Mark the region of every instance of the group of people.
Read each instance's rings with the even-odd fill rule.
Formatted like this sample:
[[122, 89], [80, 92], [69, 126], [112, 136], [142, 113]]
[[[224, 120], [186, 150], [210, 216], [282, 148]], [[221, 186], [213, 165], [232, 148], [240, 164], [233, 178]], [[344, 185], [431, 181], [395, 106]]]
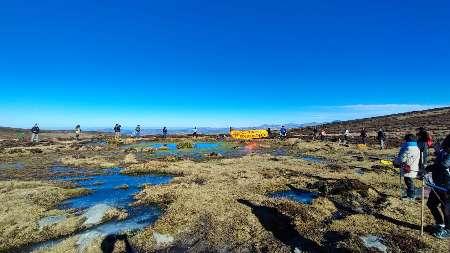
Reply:
[[[115, 137], [117, 139], [119, 139], [121, 136], [121, 125], [117, 123], [114, 127]], [[134, 130], [133, 136], [139, 138], [137, 137], [141, 137], [141, 126], [139, 125], [137, 125]], [[167, 127], [164, 126], [162, 130], [162, 134], [163, 138], [166, 138], [168, 134], [168, 130]]]
[[[319, 130], [319, 128], [314, 126], [313, 130], [313, 134], [312, 136], [313, 140], [319, 139], [322, 141], [326, 140], [327, 134], [325, 127]], [[376, 137], [381, 149], [385, 149], [386, 145], [386, 135], [383, 128], [380, 128], [377, 133], [377, 137]], [[349, 129], [346, 129], [343, 133], [339, 138], [339, 142], [342, 142], [342, 139], [344, 144], [346, 144], [351, 140], [352, 136]], [[368, 145], [368, 133], [366, 129], [362, 128], [360, 132], [360, 143], [364, 145]]]
[[[434, 144], [430, 134], [423, 128], [419, 128], [415, 135], [410, 133], [405, 135], [404, 142], [401, 147], [399, 153], [394, 162], [394, 166], [400, 169], [401, 175], [404, 179], [406, 186], [406, 195], [403, 196], [405, 200], [416, 201], [416, 194], [415, 179], [422, 179], [424, 183], [431, 189], [427, 202], [427, 206], [434, 218], [435, 222], [433, 235], [438, 238], [445, 239], [450, 238], [450, 210], [449, 199], [450, 195], [448, 193], [450, 189], [450, 134], [445, 138], [443, 142]], [[430, 165], [428, 163], [429, 149], [434, 147], [436, 160]]]
[[[281, 140], [285, 140], [287, 137], [288, 133], [288, 129], [283, 125], [282, 125], [279, 131], [279, 136]], [[267, 132], [268, 138], [273, 138], [273, 133], [271, 128], [267, 128], [266, 130]]]

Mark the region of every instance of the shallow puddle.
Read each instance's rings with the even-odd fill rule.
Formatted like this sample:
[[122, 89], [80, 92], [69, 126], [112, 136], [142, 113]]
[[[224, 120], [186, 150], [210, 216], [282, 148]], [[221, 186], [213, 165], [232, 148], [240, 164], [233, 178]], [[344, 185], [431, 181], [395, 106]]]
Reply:
[[156, 150], [153, 152], [144, 154], [144, 157], [151, 158], [162, 158], [169, 157], [184, 158], [196, 160], [200, 160], [205, 159], [209, 157], [223, 157], [227, 158], [244, 156], [252, 151], [247, 149], [243, 146], [234, 146], [230, 144], [223, 142], [194, 142], [192, 148], [183, 148], [181, 149], [177, 148], [177, 143], [169, 143], [147, 142], [138, 143], [124, 146], [122, 147], [126, 149], [129, 148], [153, 148]]
[[[133, 196], [139, 192], [140, 188], [144, 185], [157, 185], [170, 183], [172, 177], [163, 175], [154, 175], [132, 176], [120, 174], [120, 168], [108, 169], [104, 174], [83, 177], [78, 174], [70, 176], [59, 177], [57, 180], [74, 182], [81, 187], [91, 190], [90, 194], [69, 199], [61, 204], [59, 208], [66, 209], [75, 209], [79, 215], [84, 215], [87, 219], [85, 224], [94, 226], [78, 234], [81, 241], [85, 245], [84, 239], [93, 239], [111, 234], [118, 234], [140, 230], [150, 225], [158, 219], [161, 214], [161, 210], [155, 206], [130, 206], [134, 201]], [[117, 208], [125, 211], [129, 214], [125, 220], [113, 220], [99, 225], [95, 220], [101, 220], [103, 215], [108, 208]], [[62, 241], [63, 240], [59, 239], [45, 242], [38, 245], [34, 246], [32, 250], [48, 248]], [[64, 167], [55, 167], [52, 170], [63, 174], [75, 169]]]
[[323, 164], [327, 162], [328, 161], [324, 158], [307, 155], [303, 155], [305, 156], [300, 156], [300, 160], [301, 159], [305, 161], [314, 163], [319, 164]]
[[[157, 175], [152, 175], [132, 176], [120, 174], [120, 168], [108, 169], [105, 174], [92, 176], [89, 177], [84, 180], [80, 180], [80, 177], [64, 177], [59, 180], [74, 181], [81, 187], [91, 190], [91, 194], [70, 199], [63, 203], [63, 206], [67, 208], [84, 209], [96, 204], [101, 203], [120, 208], [127, 208], [129, 204], [133, 201], [133, 195], [139, 192], [140, 187], [145, 184], [156, 185], [165, 184], [169, 183], [172, 177], [171, 176]], [[125, 185], [124, 184], [128, 185], [127, 189], [117, 189], [117, 187]]]
[[283, 191], [277, 192], [270, 194], [271, 197], [278, 198], [288, 199], [297, 202], [304, 204], [312, 204], [315, 198], [317, 198], [317, 194], [312, 192], [297, 190], [286, 190], [288, 191]]
[[164, 149], [171, 150], [177, 150], [177, 144], [175, 143], [154, 143], [150, 145], [149, 146], [149, 147], [154, 148], [160, 150]]
[[365, 169], [363, 168], [356, 167], [354, 170], [354, 171], [357, 175], [362, 176], [365, 174]]

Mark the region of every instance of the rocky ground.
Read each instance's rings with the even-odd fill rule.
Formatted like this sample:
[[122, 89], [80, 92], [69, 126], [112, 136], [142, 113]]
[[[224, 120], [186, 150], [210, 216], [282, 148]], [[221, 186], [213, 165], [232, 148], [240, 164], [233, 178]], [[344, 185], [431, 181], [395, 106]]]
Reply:
[[[344, 146], [333, 142], [308, 141], [292, 137], [286, 141], [272, 140], [263, 140], [252, 143], [231, 142], [235, 145], [249, 145], [256, 151], [237, 158], [215, 156], [196, 161], [171, 157], [153, 159], [141, 154], [154, 151], [124, 148], [124, 144], [142, 141], [145, 139], [125, 139], [119, 143], [104, 136], [93, 137], [78, 142], [70, 139], [50, 140], [34, 145], [17, 141], [3, 141], [0, 150], [0, 252], [22, 251], [28, 245], [50, 239], [73, 234], [86, 228], [86, 218], [71, 210], [58, 209], [58, 204], [68, 198], [88, 193], [72, 183], [63, 183], [54, 180], [56, 176], [78, 173], [83, 176], [103, 173], [103, 168], [124, 167], [123, 173], [134, 175], [154, 173], [174, 175], [174, 179], [168, 184], [143, 187], [135, 198], [135, 205], [157, 205], [163, 208], [163, 214], [154, 224], [141, 231], [129, 235], [133, 247], [139, 252], [381, 252], [449, 252], [449, 243], [432, 237], [429, 233], [432, 229], [427, 225], [425, 236], [420, 236], [420, 202], [407, 202], [399, 199], [398, 171], [380, 163], [380, 159], [392, 159], [398, 148], [380, 151], [376, 147], [360, 148], [353, 144]], [[303, 204], [291, 200], [271, 197], [271, 193], [290, 189], [295, 192], [312, 192], [318, 195], [312, 204]], [[69, 237], [48, 252], [77, 252], [76, 239]], [[88, 252], [100, 252], [100, 237], [82, 250]], [[70, 172], [50, 170], [53, 165], [68, 165], [79, 169]], [[112, 210], [101, 222], [122, 217], [118, 210]], [[261, 150], [275, 150], [284, 149], [283, 155], [276, 156], [269, 152], [255, 152]], [[429, 225], [433, 223], [430, 212], [425, 211], [425, 223]], [[184, 138], [173, 138], [171, 142], [184, 143], [191, 141]], [[118, 242], [116, 251], [123, 251], [125, 246]], [[214, 141], [216, 137], [204, 137], [201, 141]], [[157, 137], [147, 137], [146, 141], [158, 141]]]

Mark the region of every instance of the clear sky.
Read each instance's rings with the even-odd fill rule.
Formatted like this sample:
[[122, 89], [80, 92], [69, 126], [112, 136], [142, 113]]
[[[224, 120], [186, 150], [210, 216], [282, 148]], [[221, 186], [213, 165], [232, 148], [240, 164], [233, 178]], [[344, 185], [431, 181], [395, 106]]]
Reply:
[[73, 127], [77, 122], [83, 126], [110, 126], [117, 121], [130, 126], [139, 123], [146, 126], [245, 126], [266, 123], [309, 122], [352, 118], [450, 104], [450, 1], [396, 0], [362, 1], [291, 0], [279, 1], [250, 0], [198, 1], [154, 1], [82, 0], [72, 1], [50, 0], [14, 0], [0, 2], [0, 125], [27, 127], [38, 121], [42, 127]]

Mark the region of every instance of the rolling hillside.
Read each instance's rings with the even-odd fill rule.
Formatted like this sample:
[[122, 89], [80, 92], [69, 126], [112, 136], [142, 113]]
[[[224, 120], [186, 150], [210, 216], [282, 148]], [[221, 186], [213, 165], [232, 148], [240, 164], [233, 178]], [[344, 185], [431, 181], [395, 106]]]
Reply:
[[[440, 139], [450, 133], [450, 107], [445, 107], [443, 108], [439, 108], [421, 111], [416, 111], [391, 115], [368, 118], [325, 124], [320, 126], [321, 129], [325, 128], [326, 132], [334, 137], [330, 137], [336, 139], [336, 136], [343, 133], [348, 128], [355, 137], [359, 136], [359, 133], [364, 126], [370, 135], [371, 142], [375, 142], [375, 135], [379, 128], [383, 127], [391, 142], [397, 144], [405, 133], [410, 132], [415, 132], [418, 127], [425, 127], [432, 134], [435, 139]], [[291, 131], [292, 134], [308, 138], [308, 136], [312, 136], [313, 130], [312, 126], [307, 128], [295, 129]], [[357, 143], [357, 138], [353, 141]]]

